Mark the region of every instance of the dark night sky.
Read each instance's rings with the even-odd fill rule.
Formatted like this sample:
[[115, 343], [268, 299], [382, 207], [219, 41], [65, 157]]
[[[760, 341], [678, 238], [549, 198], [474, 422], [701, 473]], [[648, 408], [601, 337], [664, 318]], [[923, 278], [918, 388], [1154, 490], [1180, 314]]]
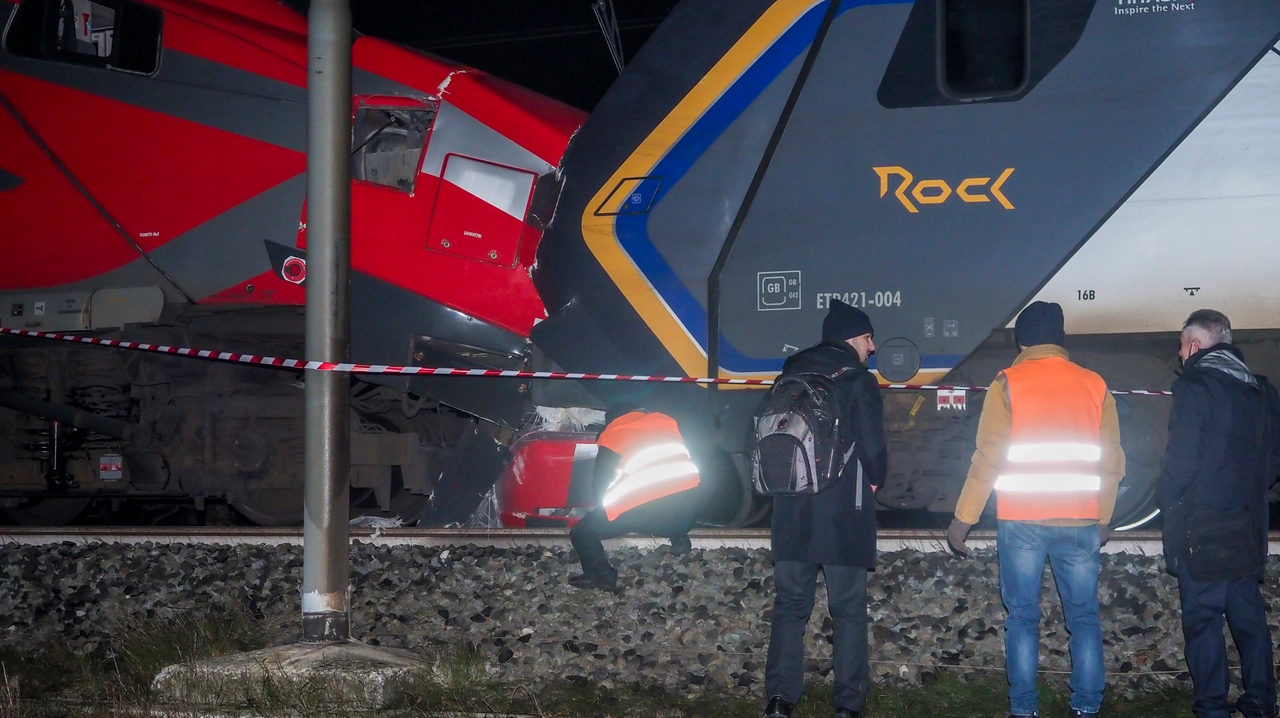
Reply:
[[[360, 32], [437, 54], [482, 70], [537, 91], [589, 112], [618, 75], [588, 0], [351, 0], [354, 28]], [[630, 59], [678, 0], [613, 0], [626, 58]], [[305, 10], [307, 0], [285, 0], [292, 6]]]

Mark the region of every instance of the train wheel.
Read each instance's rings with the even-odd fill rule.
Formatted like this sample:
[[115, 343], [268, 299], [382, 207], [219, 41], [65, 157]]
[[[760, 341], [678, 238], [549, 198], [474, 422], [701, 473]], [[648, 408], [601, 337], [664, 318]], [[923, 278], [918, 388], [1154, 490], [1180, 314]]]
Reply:
[[1155, 484], [1156, 474], [1145, 473], [1138, 475], [1128, 474], [1121, 483], [1111, 524], [1112, 529], [1116, 531], [1125, 531], [1141, 528], [1155, 519], [1159, 512], [1155, 505]]
[[1167, 419], [1170, 402], [1148, 397], [1118, 396], [1117, 410], [1126, 458], [1126, 476], [1121, 482], [1111, 525], [1112, 529], [1120, 531], [1138, 529], [1150, 523], [1158, 514], [1155, 504], [1155, 488], [1165, 448]]
[[771, 509], [771, 502], [762, 500], [754, 494], [749, 463], [744, 454], [717, 452], [711, 457], [704, 458], [702, 469], [705, 473], [702, 480], [710, 483], [706, 502], [698, 518], [698, 525], [710, 527], [739, 528], [758, 524]]
[[24, 506], [3, 509], [4, 514], [11, 520], [20, 525], [29, 526], [61, 526], [69, 524], [82, 514], [92, 501], [88, 498], [45, 498], [33, 500]]
[[247, 519], [257, 525], [264, 526], [292, 526], [301, 524], [303, 520], [303, 490], [299, 488], [260, 490], [250, 492], [247, 497], [231, 502], [232, 506]]
[[1117, 513], [1112, 523], [1115, 531], [1127, 531], [1147, 527], [1160, 513], [1159, 509], [1155, 507], [1154, 495], [1149, 503], [1141, 506], [1140, 510], [1130, 512], [1123, 515]]

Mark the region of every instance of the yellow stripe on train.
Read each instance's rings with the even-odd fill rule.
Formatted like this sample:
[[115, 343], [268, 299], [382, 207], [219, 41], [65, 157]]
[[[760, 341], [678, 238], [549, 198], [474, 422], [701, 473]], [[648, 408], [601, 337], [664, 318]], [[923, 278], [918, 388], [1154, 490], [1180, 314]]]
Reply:
[[[749, 67], [803, 15], [818, 4], [820, 0], [780, 0], [773, 4], [676, 106], [599, 189], [582, 214], [582, 235], [587, 246], [648, 327], [663, 344], [687, 375], [698, 376], [705, 372], [707, 360], [705, 352], [619, 243], [615, 230], [616, 215], [597, 215], [597, 210], [612, 198], [620, 205], [631, 193], [616, 191], [627, 178], [646, 177], [671, 148]], [[770, 378], [776, 374], [740, 374], [721, 371], [720, 376], [736, 378]]]

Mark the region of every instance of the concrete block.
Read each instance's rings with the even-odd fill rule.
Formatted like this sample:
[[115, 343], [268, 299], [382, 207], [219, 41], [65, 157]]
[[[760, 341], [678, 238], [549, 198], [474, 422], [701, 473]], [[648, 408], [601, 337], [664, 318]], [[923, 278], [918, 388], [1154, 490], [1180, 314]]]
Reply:
[[253, 708], [342, 706], [351, 709], [381, 709], [389, 706], [400, 697], [402, 686], [427, 674], [429, 664], [412, 652], [347, 642], [331, 644], [296, 644], [174, 665], [164, 668], [153, 680], [153, 693], [159, 701], [179, 706], [245, 706]]

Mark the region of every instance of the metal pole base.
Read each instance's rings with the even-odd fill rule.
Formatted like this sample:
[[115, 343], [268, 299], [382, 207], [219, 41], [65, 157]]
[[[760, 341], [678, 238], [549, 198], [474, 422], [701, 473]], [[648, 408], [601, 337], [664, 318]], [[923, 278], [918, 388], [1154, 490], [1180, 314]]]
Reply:
[[349, 617], [346, 613], [336, 612], [325, 612], [321, 613], [304, 613], [302, 620], [302, 641], [309, 643], [322, 643], [343, 642], [350, 639], [350, 622]]

